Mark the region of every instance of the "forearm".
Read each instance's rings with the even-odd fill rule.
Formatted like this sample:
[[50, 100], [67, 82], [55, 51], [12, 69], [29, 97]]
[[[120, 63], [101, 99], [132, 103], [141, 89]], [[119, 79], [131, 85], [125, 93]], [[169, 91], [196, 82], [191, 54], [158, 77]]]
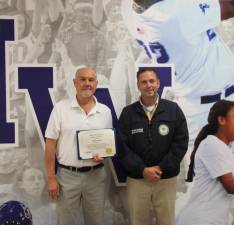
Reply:
[[230, 194], [234, 194], [234, 178], [232, 173], [228, 173], [228, 174], [223, 175], [220, 177], [219, 178], [219, 179], [223, 186], [226, 191]]
[[183, 158], [187, 151], [188, 147], [189, 136], [188, 131], [187, 123], [182, 111], [178, 108], [177, 115], [178, 115], [176, 120], [177, 122], [175, 131], [173, 139], [171, 143], [170, 148], [168, 152], [159, 164], [159, 165], [164, 173], [164, 169], [165, 170], [169, 172], [173, 172], [173, 171], [178, 169]]
[[117, 145], [117, 154], [120, 161], [124, 168], [127, 172], [129, 176], [137, 178], [142, 178], [143, 176], [143, 171], [146, 166], [143, 161], [131, 148], [127, 143], [126, 139], [125, 139], [123, 133], [120, 138], [119, 132], [117, 132], [117, 140], [118, 138]]
[[143, 178], [143, 172], [146, 166], [141, 158], [136, 154], [133, 151], [129, 150], [125, 154], [125, 156], [120, 158], [121, 162], [125, 169], [128, 173], [129, 176], [136, 178]]
[[103, 19], [104, 10], [103, 9], [103, 4], [102, 0], [94, 0], [93, 5], [93, 13], [92, 17], [93, 23], [97, 28], [100, 25]]
[[52, 22], [56, 21], [59, 17], [59, 15], [62, 10], [62, 2], [61, 4], [60, 0], [49, 0], [48, 3], [48, 12], [51, 23]]
[[219, 0], [220, 4], [221, 12], [221, 19], [224, 20], [234, 17], [234, 0]]
[[50, 178], [54, 178], [55, 176], [55, 161], [56, 145], [56, 141], [54, 140], [48, 139], [46, 140], [45, 151], [45, 162], [46, 168], [48, 179]]
[[127, 172], [130, 177], [139, 178], [143, 178], [143, 171], [146, 166], [143, 160], [134, 150], [135, 146], [131, 143], [131, 136], [129, 135], [131, 132], [132, 123], [130, 117], [134, 115], [130, 115], [129, 111], [124, 108], [120, 116], [118, 124], [116, 131], [117, 137], [117, 146], [118, 156], [124, 168]]
[[127, 172], [129, 176], [137, 178], [142, 178], [144, 169], [146, 166], [141, 157], [136, 154], [126, 142], [122, 138], [121, 143], [118, 144], [118, 155], [122, 165]]
[[34, 63], [40, 55], [41, 53], [38, 49], [40, 48], [38, 44], [35, 44], [30, 51], [29, 50], [25, 57], [23, 62], [26, 63]]
[[17, 10], [21, 12], [25, 12], [26, 10], [26, 4], [25, 0], [17, 0], [16, 7], [17, 5]]
[[45, 160], [46, 168], [48, 179], [48, 186], [47, 184], [48, 193], [51, 198], [56, 200], [59, 196], [59, 184], [56, 178], [55, 171], [55, 156], [56, 150], [57, 140], [53, 139], [48, 139], [47, 137], [46, 141], [45, 150]]
[[41, 1], [35, 0], [34, 3], [35, 3], [35, 7], [33, 15], [32, 26], [31, 30], [32, 34], [36, 37], [39, 35], [41, 28], [41, 14], [43, 10], [43, 2]]

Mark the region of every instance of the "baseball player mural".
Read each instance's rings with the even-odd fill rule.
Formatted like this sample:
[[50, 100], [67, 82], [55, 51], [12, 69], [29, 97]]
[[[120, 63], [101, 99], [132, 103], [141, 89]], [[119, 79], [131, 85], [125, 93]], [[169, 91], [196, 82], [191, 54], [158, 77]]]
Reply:
[[[0, 0], [0, 139], [0, 193], [0, 225], [9, 222], [9, 216], [15, 220], [20, 218], [11, 217], [13, 204], [16, 217], [21, 214], [21, 210], [25, 209], [19, 201], [24, 202], [30, 214], [23, 216], [28, 218], [27, 224], [42, 225], [54, 225], [56, 221], [54, 203], [49, 201], [45, 188], [44, 173], [44, 140], [43, 135], [49, 115], [54, 103], [73, 94], [71, 89], [74, 67], [88, 64], [96, 66], [100, 89], [96, 93], [97, 99], [110, 107], [115, 123], [123, 106], [130, 103], [138, 98], [135, 71], [136, 65], [140, 67], [155, 67], [160, 77], [161, 88], [159, 93], [168, 98], [173, 98], [181, 107], [185, 113], [188, 121], [191, 140], [191, 144], [199, 129], [206, 121], [208, 111], [213, 103], [222, 98], [234, 100], [234, 36], [233, 21], [225, 19], [234, 16], [234, 0], [99, 0]], [[107, 163], [108, 177], [108, 185], [107, 198], [105, 206], [105, 225], [129, 225], [126, 197], [126, 190], [123, 186], [127, 175], [121, 172], [117, 158], [114, 158]], [[185, 184], [183, 172], [187, 169], [182, 168], [177, 186], [177, 212], [181, 208], [189, 192]], [[224, 36], [229, 39], [224, 42], [217, 32], [216, 28], [224, 18], [227, 23], [224, 30]], [[37, 185], [40, 193], [32, 197], [34, 205], [30, 200], [30, 187]], [[35, 184], [27, 186], [29, 176], [35, 177]], [[84, 225], [81, 211], [77, 221], [77, 225]], [[230, 221], [234, 224], [233, 207], [230, 211]], [[169, 90], [173, 82], [173, 91], [166, 96], [164, 90]], [[12, 21], [4, 21], [5, 17], [9, 19], [15, 18], [15, 28]], [[156, 224], [154, 216], [152, 212], [151, 225]], [[89, 26], [83, 27], [88, 16]], [[38, 176], [42, 178], [40, 182], [36, 182]], [[79, 38], [73, 40], [74, 34]], [[233, 49], [232, 53], [226, 44]], [[22, 224], [26, 225], [25, 219]], [[88, 15], [83, 15], [87, 11]]]
[[205, 120], [208, 111], [212, 104], [220, 99], [225, 98], [230, 100], [234, 100], [234, 69], [233, 65], [234, 60], [234, 56], [214, 29], [219, 25], [221, 21], [230, 18], [234, 16], [234, 1], [228, 0], [175, 0], [171, 1], [165, 0], [122, 0], [122, 10], [123, 18], [130, 32], [135, 38], [139, 45], [143, 47], [149, 59], [154, 63], [174, 63], [176, 72], [174, 91], [175, 99], [185, 112], [189, 126], [191, 143], [202, 125], [206, 122]]

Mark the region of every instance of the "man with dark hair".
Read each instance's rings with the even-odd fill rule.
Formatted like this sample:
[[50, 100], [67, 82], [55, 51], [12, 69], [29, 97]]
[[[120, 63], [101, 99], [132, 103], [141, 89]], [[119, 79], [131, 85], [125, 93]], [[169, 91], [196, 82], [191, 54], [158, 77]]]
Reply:
[[152, 68], [148, 68], [139, 71], [137, 74], [137, 84], [141, 95], [138, 101], [124, 108], [120, 116], [118, 126], [119, 148], [119, 156], [128, 176], [127, 181], [128, 200], [131, 225], [148, 225], [150, 208], [153, 207], [158, 225], [170, 225], [174, 224], [175, 203], [176, 193], [176, 178], [180, 169], [180, 163], [187, 150], [188, 144], [188, 133], [186, 121], [183, 113], [176, 103], [160, 98], [157, 92], [160, 86], [160, 82], [156, 73]]

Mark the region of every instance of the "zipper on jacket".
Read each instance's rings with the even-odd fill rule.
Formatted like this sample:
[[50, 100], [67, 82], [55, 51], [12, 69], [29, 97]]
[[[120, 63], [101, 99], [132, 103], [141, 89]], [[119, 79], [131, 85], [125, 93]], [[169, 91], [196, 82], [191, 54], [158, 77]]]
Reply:
[[151, 130], [151, 121], [149, 121], [148, 126], [148, 138], [150, 143], [152, 143], [152, 139]]

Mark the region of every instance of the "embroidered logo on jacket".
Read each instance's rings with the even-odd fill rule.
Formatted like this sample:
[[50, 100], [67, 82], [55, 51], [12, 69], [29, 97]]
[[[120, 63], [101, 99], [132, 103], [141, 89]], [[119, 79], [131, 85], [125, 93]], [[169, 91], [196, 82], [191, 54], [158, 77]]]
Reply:
[[169, 127], [167, 125], [163, 124], [161, 124], [158, 129], [160, 135], [165, 136], [169, 133]]

